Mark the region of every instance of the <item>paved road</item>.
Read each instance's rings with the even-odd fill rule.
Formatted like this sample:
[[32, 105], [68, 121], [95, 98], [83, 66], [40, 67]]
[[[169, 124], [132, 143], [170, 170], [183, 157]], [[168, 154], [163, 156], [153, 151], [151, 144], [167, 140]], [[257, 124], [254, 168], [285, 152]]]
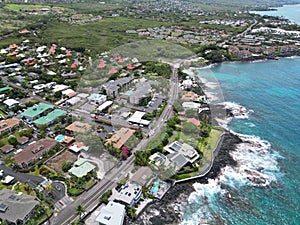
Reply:
[[[134, 167], [134, 155], [130, 155], [132, 156], [127, 159], [126, 163], [123, 163], [120, 167], [116, 167], [111, 170], [106, 176], [87, 192], [84, 193], [73, 202], [63, 209], [52, 219], [50, 223], [54, 225], [65, 225], [69, 224], [77, 218], [77, 217], [74, 213], [78, 205], [82, 205], [87, 211], [91, 211], [97, 206], [99, 201], [99, 197], [108, 190], [113, 188], [117, 183], [120, 180], [128, 174]], [[171, 89], [169, 95], [169, 99], [165, 108], [157, 122], [155, 127], [152, 131], [152, 135], [149, 135], [149, 138], [144, 138], [137, 146], [133, 151], [133, 152], [142, 150], [145, 145], [154, 137], [157, 132], [159, 132], [165, 121], [171, 117], [173, 112], [172, 108], [173, 102], [177, 99], [178, 91], [178, 85], [177, 68], [173, 67], [172, 75], [170, 83], [171, 85]]]

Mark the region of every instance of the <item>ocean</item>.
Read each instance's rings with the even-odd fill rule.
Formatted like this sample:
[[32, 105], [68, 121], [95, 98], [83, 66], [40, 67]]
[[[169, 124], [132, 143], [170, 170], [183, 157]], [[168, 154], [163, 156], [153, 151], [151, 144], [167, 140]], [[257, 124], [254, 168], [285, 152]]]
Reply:
[[237, 167], [226, 166], [217, 179], [211, 180], [206, 184], [194, 183], [195, 191], [189, 196], [188, 203], [183, 213], [183, 221], [180, 225], [221, 224], [238, 225], [242, 224], [265, 225], [273, 224], [300, 225], [300, 133], [299, 129], [300, 121], [300, 58], [284, 58], [279, 60], [248, 63], [226, 63], [214, 66], [210, 68], [198, 70], [199, 76], [204, 83], [208, 81], [212, 87], [220, 86], [223, 94], [220, 99], [224, 99], [224, 106], [233, 109], [246, 108], [246, 113], [222, 124], [239, 135], [244, 142], [238, 145], [230, 154], [238, 163]]
[[298, 5], [284, 5], [281, 7], [270, 7], [277, 10], [267, 11], [251, 11], [251, 13], [255, 13], [261, 15], [274, 16], [283, 17], [290, 20], [290, 21], [295, 23], [300, 24], [300, 4], [296, 4]]

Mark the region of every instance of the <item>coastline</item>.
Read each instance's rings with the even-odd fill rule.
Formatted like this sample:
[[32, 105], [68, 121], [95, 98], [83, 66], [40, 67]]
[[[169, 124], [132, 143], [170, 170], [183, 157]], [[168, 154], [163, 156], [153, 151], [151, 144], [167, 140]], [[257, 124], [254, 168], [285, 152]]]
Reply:
[[237, 162], [233, 159], [230, 153], [235, 150], [235, 146], [242, 143], [242, 141], [237, 135], [230, 132], [226, 132], [221, 146], [217, 156], [215, 158], [213, 165], [211, 169], [204, 177], [176, 184], [169, 190], [162, 200], [158, 201], [158, 200], [147, 206], [145, 209], [134, 221], [130, 220], [125, 222], [125, 225], [166, 225], [177, 224], [182, 221], [182, 214], [184, 210], [184, 203], [188, 202], [188, 199], [191, 193], [195, 191], [193, 184], [196, 183], [207, 184], [209, 179], [216, 179], [220, 174], [223, 168], [227, 166], [237, 166]]

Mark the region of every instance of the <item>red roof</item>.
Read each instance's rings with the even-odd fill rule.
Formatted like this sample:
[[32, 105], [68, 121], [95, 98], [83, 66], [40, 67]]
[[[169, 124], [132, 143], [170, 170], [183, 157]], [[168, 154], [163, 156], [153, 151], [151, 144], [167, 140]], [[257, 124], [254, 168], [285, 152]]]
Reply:
[[185, 115], [185, 114], [184, 110], [183, 112], [178, 112], [178, 115]]
[[99, 63], [97, 67], [97, 68], [102, 69], [106, 67], [105, 61], [104, 63], [103, 61]]
[[111, 74], [109, 75], [117, 73], [119, 71], [115, 68], [113, 68], [109, 70], [108, 74]]
[[19, 47], [15, 44], [12, 44], [8, 46], [10, 47], [8, 48], [13, 49]]
[[131, 70], [135, 69], [135, 66], [134, 66], [130, 64], [130, 65], [127, 66], [127, 69]]
[[71, 65], [71, 69], [72, 67], [73, 69], [77, 67], [78, 66], [74, 63], [72, 63]]
[[8, 52], [7, 56], [14, 56], [18, 55], [18, 52], [14, 51], [9, 53]]
[[72, 56], [72, 53], [69, 51], [67, 51], [66, 54], [66, 56]]
[[188, 122], [192, 123], [197, 126], [198, 126], [200, 125], [200, 121], [194, 118], [190, 118], [189, 120], [188, 118]]
[[29, 30], [25, 29], [18, 32], [21, 34], [29, 34], [31, 32]]
[[55, 53], [56, 51], [54, 47], [51, 47], [49, 51], [51, 53]]

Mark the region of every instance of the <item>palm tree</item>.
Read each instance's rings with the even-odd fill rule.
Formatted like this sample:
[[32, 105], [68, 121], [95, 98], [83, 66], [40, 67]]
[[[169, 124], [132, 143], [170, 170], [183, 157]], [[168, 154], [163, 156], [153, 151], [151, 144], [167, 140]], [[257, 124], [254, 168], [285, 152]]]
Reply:
[[84, 207], [82, 205], [78, 205], [76, 208], [76, 215], [79, 215], [80, 218], [85, 211], [86, 211]]

